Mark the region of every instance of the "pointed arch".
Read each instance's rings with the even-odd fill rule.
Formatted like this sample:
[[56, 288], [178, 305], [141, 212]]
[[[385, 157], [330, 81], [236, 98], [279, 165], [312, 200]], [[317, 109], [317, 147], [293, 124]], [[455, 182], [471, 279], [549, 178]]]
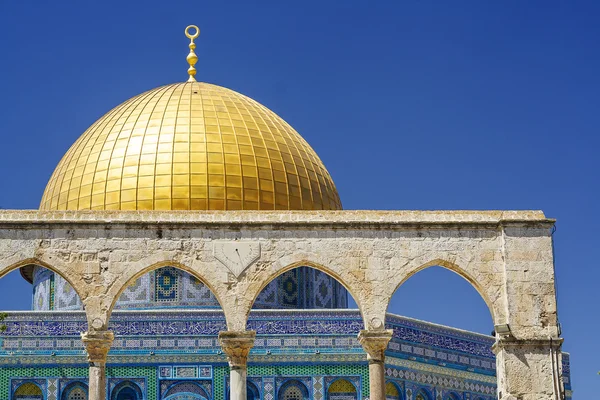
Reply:
[[[477, 292], [486, 304], [494, 323], [498, 320], [499, 315], [503, 314], [501, 310], [498, 309], [497, 302], [492, 301], [490, 294], [481, 282], [468, 271], [457, 263], [440, 258], [436, 258], [421, 264], [419, 264], [407, 271], [396, 285], [392, 292], [392, 297], [404, 283], [419, 272], [429, 268], [438, 266], [453, 272], [455, 273], [467, 281]], [[388, 303], [388, 310], [389, 308], [389, 301]]]
[[328, 386], [327, 391], [327, 400], [341, 400], [358, 399], [358, 391], [355, 385], [347, 379], [342, 377], [335, 380]]
[[43, 400], [43, 394], [42, 389], [39, 385], [34, 382], [27, 381], [20, 384], [15, 390], [12, 398], [16, 400], [25, 399], [30, 400], [34, 399], [39, 400]]
[[115, 307], [117, 302], [123, 293], [128, 287], [136, 282], [140, 278], [146, 274], [166, 267], [170, 267], [187, 273], [195, 278], [209, 289], [214, 296], [220, 307], [222, 310], [224, 308], [222, 299], [218, 291], [213, 286], [210, 281], [186, 264], [173, 260], [162, 260], [148, 265], [140, 264], [140, 268], [132, 267], [129, 269], [135, 271], [135, 273], [129, 275], [122, 280], [118, 288], [111, 293], [111, 302], [108, 313], [108, 317], [109, 319]]
[[358, 308], [362, 316], [362, 309], [360, 299], [355, 292], [356, 292], [352, 285], [345, 281], [336, 271], [321, 264], [307, 259], [293, 262], [277, 269], [272, 273], [264, 277], [262, 280], [258, 290], [253, 293], [253, 297], [250, 306], [251, 310], [257, 299], [261, 293], [268, 285], [287, 272], [302, 267], [306, 267], [314, 269], [327, 275], [335, 280], [343, 286], [357, 304]]
[[[49, 270], [56, 274], [66, 281], [74, 290], [79, 298], [83, 300], [84, 296], [81, 289], [77, 283], [72, 279], [73, 277], [66, 273], [64, 265], [60, 268], [50, 263], [43, 261], [38, 258], [26, 258], [0, 268], [0, 280], [9, 273], [15, 270], [32, 266], [38, 266]], [[23, 274], [21, 271], [24, 279], [28, 279]]]
[[296, 379], [289, 379], [282, 385], [278, 391], [277, 400], [309, 400], [310, 398], [308, 389], [305, 384], [300, 381]]
[[142, 391], [138, 385], [134, 382], [127, 380], [121, 382], [114, 387], [111, 393], [110, 400], [123, 400], [127, 399], [136, 400], [143, 400], [143, 395]]
[[175, 383], [168, 387], [168, 389], [163, 392], [162, 398], [166, 400], [187, 400], [191, 399], [202, 400], [207, 400], [210, 398], [204, 389], [198, 384], [195, 382], [180, 381]]

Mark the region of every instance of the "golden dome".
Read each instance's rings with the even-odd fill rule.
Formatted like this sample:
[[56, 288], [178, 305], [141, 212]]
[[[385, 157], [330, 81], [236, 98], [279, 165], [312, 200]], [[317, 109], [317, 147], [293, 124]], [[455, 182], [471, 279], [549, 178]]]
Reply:
[[341, 203], [332, 179], [315, 152], [296, 131], [275, 113], [253, 100], [234, 91], [215, 85], [193, 81], [160, 87], [139, 95], [118, 106], [94, 123], [71, 147], [57, 166], [45, 190], [40, 206], [42, 210], [273, 210], [302, 210], [341, 209]]

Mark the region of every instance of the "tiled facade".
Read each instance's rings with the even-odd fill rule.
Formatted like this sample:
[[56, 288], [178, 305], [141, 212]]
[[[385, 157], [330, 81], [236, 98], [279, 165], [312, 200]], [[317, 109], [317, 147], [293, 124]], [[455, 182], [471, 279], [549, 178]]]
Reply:
[[[117, 309], [195, 308], [218, 309], [220, 305], [211, 290], [194, 276], [173, 267], [163, 267], [146, 274], [139, 278], [122, 293], [115, 307]], [[262, 309], [330, 309], [347, 307], [348, 292], [341, 284], [327, 274], [311, 268], [301, 267], [284, 273], [265, 287], [254, 303], [254, 307]], [[60, 276], [42, 267], [34, 267], [33, 276], [33, 311], [60, 310], [82, 310], [82, 304], [77, 294], [70, 284]]]
[[[225, 399], [228, 392], [228, 366], [217, 340], [218, 332], [225, 329], [225, 319], [219, 311], [170, 310], [166, 311], [118, 311], [114, 313], [110, 327], [116, 337], [109, 355], [107, 392], [111, 400], [144, 400]], [[368, 397], [368, 367], [364, 353], [355, 336], [362, 327], [361, 315], [355, 310], [307, 310], [303, 311], [257, 310], [251, 314], [247, 328], [257, 330], [257, 337], [250, 357], [248, 371], [248, 398], [267, 400], [294, 400], [294, 396], [300, 396], [298, 400], [356, 400]], [[489, 347], [495, 342], [492, 337], [466, 332], [389, 314], [385, 325], [395, 331], [386, 356], [386, 392], [389, 399], [418, 399], [420, 394], [426, 400], [450, 399], [489, 400], [496, 398], [495, 358]], [[78, 393], [87, 388], [87, 364], [79, 333], [86, 326], [82, 312], [26, 312], [10, 314], [0, 350], [0, 399], [77, 400]], [[563, 370], [566, 387], [569, 391], [569, 359], [566, 353], [563, 357]], [[41, 394], [19, 395], [19, 388], [26, 384], [30, 392], [35, 385]]]

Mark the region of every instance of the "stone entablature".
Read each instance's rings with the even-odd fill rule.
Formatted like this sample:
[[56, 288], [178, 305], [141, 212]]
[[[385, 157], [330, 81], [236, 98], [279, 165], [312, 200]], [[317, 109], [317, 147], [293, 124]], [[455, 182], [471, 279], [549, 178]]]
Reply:
[[[224, 309], [230, 330], [242, 330], [253, 302], [263, 288], [285, 270], [305, 264], [329, 273], [345, 285], [360, 306], [367, 328], [381, 326], [389, 300], [398, 286], [415, 272], [430, 265], [441, 265], [454, 270], [473, 283], [490, 308], [496, 324], [509, 323], [518, 336], [535, 338], [540, 328], [544, 336], [556, 336], [553, 276], [546, 273], [551, 270], [552, 258], [549, 229], [554, 223], [540, 212], [415, 212], [349, 211], [315, 212], [218, 212], [208, 213], [186, 212], [71, 212], [1, 211], [0, 216], [0, 275], [22, 265], [38, 263], [66, 276], [86, 305], [88, 320], [95, 330], [105, 326], [116, 300], [126, 287], [145, 272], [166, 265], [172, 265], [193, 274], [210, 287]], [[237, 278], [215, 258], [213, 244], [215, 240], [260, 242], [261, 256]], [[540, 292], [519, 297], [520, 305], [509, 303], [507, 289], [530, 288], [534, 283]], [[544, 313], [527, 314], [536, 301], [548, 306]], [[527, 274], [521, 267], [527, 262]]]

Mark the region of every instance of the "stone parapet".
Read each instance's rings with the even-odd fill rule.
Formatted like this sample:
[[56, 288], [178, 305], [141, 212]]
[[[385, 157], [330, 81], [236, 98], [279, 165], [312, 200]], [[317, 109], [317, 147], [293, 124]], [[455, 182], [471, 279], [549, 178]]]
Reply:
[[442, 211], [383, 211], [361, 210], [337, 211], [180, 211], [51, 211], [25, 210], [0, 210], [0, 225], [25, 223], [42, 224], [93, 224], [100, 223], [144, 225], [142, 224], [164, 224], [227, 225], [233, 223], [244, 226], [253, 225], [283, 225], [289, 227], [296, 225], [319, 225], [328, 226], [339, 225], [372, 228], [378, 225], [449, 225], [462, 224], [485, 225], [510, 224], [553, 224], [556, 220], [547, 218], [542, 211], [470, 211], [464, 210]]

